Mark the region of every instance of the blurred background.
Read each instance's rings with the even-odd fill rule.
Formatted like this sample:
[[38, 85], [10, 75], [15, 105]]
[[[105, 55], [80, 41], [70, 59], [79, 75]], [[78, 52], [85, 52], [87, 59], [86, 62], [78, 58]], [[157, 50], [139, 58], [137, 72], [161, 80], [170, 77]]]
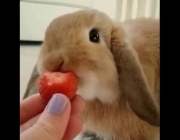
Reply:
[[44, 37], [44, 33], [48, 25], [55, 17], [68, 13], [77, 11], [83, 9], [91, 8], [100, 10], [104, 12], [110, 16], [113, 20], [123, 21], [129, 19], [133, 19], [139, 17], [150, 17], [159, 18], [160, 0], [21, 0], [20, 3], [20, 99], [22, 99], [24, 93], [26, 88], [27, 83], [34, 65], [36, 62], [40, 48], [40, 44], [42, 43]]

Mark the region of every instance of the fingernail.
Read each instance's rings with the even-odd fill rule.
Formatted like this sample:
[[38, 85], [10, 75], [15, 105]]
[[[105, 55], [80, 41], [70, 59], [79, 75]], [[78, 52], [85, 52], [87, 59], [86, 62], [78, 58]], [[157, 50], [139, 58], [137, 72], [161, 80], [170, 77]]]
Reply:
[[64, 95], [60, 94], [54, 94], [50, 101], [49, 102], [46, 109], [46, 112], [53, 115], [57, 115], [61, 114], [64, 110], [66, 106], [67, 102], [67, 99]]

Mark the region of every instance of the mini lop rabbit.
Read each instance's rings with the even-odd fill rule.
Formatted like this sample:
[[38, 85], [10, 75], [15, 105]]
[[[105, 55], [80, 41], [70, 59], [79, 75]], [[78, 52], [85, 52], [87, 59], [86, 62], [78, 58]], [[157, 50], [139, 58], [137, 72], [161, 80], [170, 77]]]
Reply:
[[44, 40], [37, 63], [33, 70], [24, 98], [30, 95], [38, 92], [35, 82], [38, 76], [42, 74], [46, 71], [54, 72], [61, 71], [72, 71], [78, 76], [78, 89], [77, 94], [83, 97], [86, 102], [86, 108], [82, 115], [85, 124], [83, 132], [85, 137], [88, 135], [95, 135], [97, 139], [112, 140], [159, 140], [159, 77], [159, 51], [160, 47], [159, 40], [159, 21], [154, 19], [143, 18], [127, 21], [123, 23], [119, 23], [112, 20], [105, 14], [96, 10], [83, 10], [58, 17], [51, 22], [46, 31]]

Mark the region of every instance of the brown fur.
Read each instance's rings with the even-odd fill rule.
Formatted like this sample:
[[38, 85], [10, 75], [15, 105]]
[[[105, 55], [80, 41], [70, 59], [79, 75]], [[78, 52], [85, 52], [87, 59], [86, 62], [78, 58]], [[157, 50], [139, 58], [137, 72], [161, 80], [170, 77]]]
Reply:
[[128, 37], [133, 47], [136, 51], [138, 55], [138, 57], [144, 72], [147, 79], [148, 85], [149, 83], [150, 88], [154, 94], [156, 100], [159, 105], [160, 89], [160, 54], [160, 40], [159, 42], [160, 36], [160, 27], [159, 20], [158, 20], [151, 18], [141, 18], [134, 20], [130, 20], [123, 23], [125, 30], [130, 30], [128, 31], [127, 31]]
[[[79, 93], [83, 96], [87, 103], [87, 107], [82, 115], [85, 123], [85, 130], [91, 131], [102, 137], [106, 140], [158, 140], [159, 138], [159, 124], [159, 112], [156, 103], [159, 103], [159, 21], [152, 19], [141, 19], [131, 20], [124, 23], [115, 23], [107, 16], [101, 12], [94, 10], [85, 10], [59, 17], [52, 21], [47, 29], [37, 65], [39, 74], [42, 74], [46, 71], [74, 71], [79, 78], [79, 85], [82, 89]], [[91, 28], [95, 28], [99, 31], [101, 43], [93, 43], [89, 41], [88, 33]], [[93, 85], [94, 80], [98, 80], [98, 87], [95, 87], [96, 93], [94, 96], [94, 90], [89, 85]], [[59, 69], [59, 65], [63, 62], [63, 66]], [[92, 95], [87, 92], [92, 90]]]

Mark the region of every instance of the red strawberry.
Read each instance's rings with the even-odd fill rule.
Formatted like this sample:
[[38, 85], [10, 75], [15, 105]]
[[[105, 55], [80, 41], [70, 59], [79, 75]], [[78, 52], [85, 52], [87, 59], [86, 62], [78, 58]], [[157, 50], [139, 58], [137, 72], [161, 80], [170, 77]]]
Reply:
[[58, 72], [50, 73], [48, 72], [38, 78], [38, 82], [39, 92], [44, 100], [49, 101], [51, 98], [53, 94], [57, 93], [61, 93], [65, 95], [70, 99], [71, 99], [75, 96], [77, 89], [77, 80], [76, 76], [72, 73], [71, 72], [63, 73]]

